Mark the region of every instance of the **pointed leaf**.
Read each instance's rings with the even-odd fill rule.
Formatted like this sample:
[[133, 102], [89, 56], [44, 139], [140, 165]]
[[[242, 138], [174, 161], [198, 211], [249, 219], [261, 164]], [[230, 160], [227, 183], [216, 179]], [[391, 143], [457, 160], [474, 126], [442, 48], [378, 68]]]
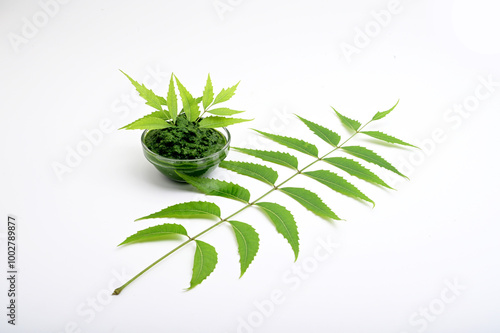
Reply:
[[145, 241], [149, 241], [156, 240], [177, 234], [180, 235], [187, 236], [187, 232], [183, 226], [178, 224], [164, 224], [155, 226], [139, 231], [135, 234], [130, 236], [121, 243], [118, 246], [134, 242]]
[[121, 129], [133, 130], [134, 129], [161, 129], [174, 126], [171, 123], [167, 122], [167, 119], [162, 111], [156, 111], [152, 113], [134, 121], [134, 122], [120, 128]]
[[212, 273], [216, 266], [218, 260], [217, 255], [215, 248], [211, 245], [202, 241], [196, 240], [195, 239], [196, 247], [193, 266], [193, 273], [188, 290], [192, 289], [199, 284], [204, 280]]
[[345, 171], [351, 175], [363, 180], [386, 187], [390, 189], [394, 189], [388, 185], [374, 173], [356, 161], [343, 157], [332, 157], [330, 158], [324, 158], [323, 160], [328, 163]]
[[388, 115], [391, 111], [393, 111], [396, 106], [398, 105], [399, 101], [399, 99], [394, 106], [388, 110], [386, 111], [381, 112], [377, 112], [372, 119], [374, 122], [374, 120], [378, 120], [383, 118]]
[[203, 108], [206, 109], [207, 109], [212, 102], [214, 97], [213, 88], [210, 76], [210, 74], [208, 74], [208, 76], [206, 84], [204, 90], [202, 99], [203, 103]]
[[290, 148], [309, 155], [316, 157], [318, 157], [318, 151], [316, 146], [299, 139], [283, 136], [268, 133], [257, 130], [255, 131], [272, 140], [278, 143]]
[[157, 218], [178, 218], [215, 217], [220, 217], [220, 208], [215, 204], [210, 202], [196, 201], [182, 203], [170, 206], [160, 211], [135, 220], [137, 221], [146, 219]]
[[240, 113], [244, 112], [245, 111], [240, 111], [234, 110], [227, 108], [219, 108], [215, 109], [207, 110], [207, 112], [208, 112], [215, 115], [224, 116], [229, 116]]
[[277, 164], [297, 170], [298, 166], [298, 162], [296, 157], [288, 153], [283, 152], [259, 150], [242, 148], [233, 147], [231, 148], [239, 152], [247, 154], [261, 159], [265, 161], [271, 162]]
[[299, 237], [296, 223], [294, 219], [292, 214], [284, 207], [278, 204], [270, 202], [259, 202], [254, 204], [262, 208], [267, 216], [268, 216], [275, 226], [278, 232], [283, 235], [288, 242], [291, 246], [295, 255], [295, 260], [297, 260], [299, 252]]
[[228, 221], [231, 225], [235, 234], [238, 246], [238, 251], [240, 256], [241, 278], [253, 260], [258, 251], [259, 247], [259, 236], [253, 227], [245, 223], [236, 221]]
[[213, 103], [214, 104], [216, 104], [224, 102], [230, 99], [234, 94], [239, 84], [239, 81], [237, 84], [231, 87], [226, 89], [222, 89], [222, 90], [216, 97]]
[[321, 199], [318, 195], [306, 189], [302, 188], [285, 187], [280, 189], [280, 190], [294, 199], [302, 205], [307, 209], [320, 216], [324, 217], [328, 217], [337, 220], [341, 220]]
[[384, 168], [393, 172], [405, 178], [408, 178], [400, 172], [393, 166], [383, 158], [371, 150], [361, 146], [347, 146], [341, 148], [350, 154], [366, 161], [374, 164]]
[[223, 161], [218, 165], [221, 167], [233, 171], [242, 175], [248, 176], [256, 179], [271, 185], [274, 185], [278, 177], [278, 173], [271, 168], [259, 164], [246, 162], [227, 161]]
[[341, 121], [343, 125], [355, 131], [357, 131], [361, 125], [361, 124], [359, 121], [351, 119], [342, 115], [338, 112], [332, 107], [333, 111], [334, 110]]
[[340, 176], [330, 171], [326, 170], [317, 170], [315, 171], [303, 172], [303, 174], [308, 176], [327, 186], [333, 190], [350, 197], [367, 201], [373, 204], [375, 203], [353, 185], [346, 180]]
[[178, 104], [177, 99], [174, 82], [173, 77], [174, 79], [174, 75], [172, 73], [169, 85], [168, 95], [167, 96], [166, 103], [169, 113], [173, 120], [175, 122], [178, 112]]
[[183, 109], [185, 113], [187, 118], [189, 121], [193, 122], [198, 118], [200, 114], [199, 107], [196, 101], [183, 85], [181, 83], [178, 79], [179, 78], [175, 77], [181, 98], [183, 105]]
[[250, 194], [248, 190], [236, 184], [231, 183], [215, 179], [196, 177], [185, 175], [180, 173], [176, 173], [181, 177], [187, 182], [195, 187], [204, 194], [218, 196], [240, 201], [248, 203], [250, 199]]
[[336, 133], [320, 125], [305, 119], [297, 115], [298, 118], [312, 131], [319, 137], [329, 144], [335, 147], [339, 144], [340, 140], [340, 136]]
[[129, 80], [134, 86], [139, 93], [140, 96], [146, 100], [146, 104], [160, 111], [162, 111], [161, 102], [160, 103], [160, 98], [149, 89], [147, 88], [142, 84], [142, 85], [137, 82], [124, 72], [120, 70]]
[[203, 117], [199, 123], [199, 127], [202, 128], [212, 128], [225, 127], [234, 124], [249, 121], [254, 119], [252, 119], [229, 118], [218, 116], [211, 116], [207, 117]]
[[415, 146], [405, 142], [397, 138], [384, 133], [379, 131], [362, 131], [359, 133], [361, 133], [386, 142], [396, 144], [417, 148], [419, 148]]

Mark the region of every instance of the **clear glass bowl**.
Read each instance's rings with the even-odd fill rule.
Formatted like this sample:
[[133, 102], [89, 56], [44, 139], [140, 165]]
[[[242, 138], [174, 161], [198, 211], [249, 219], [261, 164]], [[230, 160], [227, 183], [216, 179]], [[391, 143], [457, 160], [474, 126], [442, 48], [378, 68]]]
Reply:
[[224, 160], [228, 153], [231, 139], [229, 131], [224, 127], [222, 131], [215, 129], [225, 137], [226, 143], [222, 149], [211, 155], [202, 158], [194, 159], [175, 159], [164, 157], [151, 151], [145, 144], [145, 139], [150, 130], [145, 130], [141, 137], [141, 141], [145, 158], [151, 163], [163, 174], [174, 181], [185, 182], [176, 172], [196, 177], [202, 176], [216, 168], [222, 160]]

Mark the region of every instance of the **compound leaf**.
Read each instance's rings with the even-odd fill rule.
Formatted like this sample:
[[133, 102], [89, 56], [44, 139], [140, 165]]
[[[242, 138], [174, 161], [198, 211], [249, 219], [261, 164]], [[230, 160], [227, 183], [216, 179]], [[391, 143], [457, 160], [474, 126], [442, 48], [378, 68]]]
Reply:
[[275, 226], [278, 232], [283, 235], [288, 242], [291, 246], [295, 255], [295, 260], [297, 260], [299, 252], [299, 238], [297, 226], [292, 214], [284, 207], [278, 204], [270, 202], [259, 202], [255, 204], [263, 209], [264, 213], [268, 216]]
[[375, 203], [353, 185], [346, 180], [340, 176], [330, 171], [326, 170], [317, 170], [315, 171], [303, 172], [303, 174], [308, 176], [327, 186], [333, 190], [350, 197], [367, 201], [373, 204]]
[[296, 157], [288, 153], [282, 152], [272, 151], [268, 151], [242, 148], [232, 147], [232, 149], [245, 154], [259, 158], [262, 160], [270, 162], [297, 170], [298, 166], [298, 162]]
[[388, 115], [391, 111], [393, 111], [396, 106], [398, 105], [399, 101], [400, 100], [398, 100], [395, 105], [388, 110], [387, 111], [377, 112], [372, 119], [373, 121], [381, 119]]
[[360, 179], [392, 189], [389, 185], [388, 185], [374, 173], [362, 165], [358, 162], [344, 157], [331, 157], [329, 158], [324, 158], [323, 160], [328, 163], [332, 165], [345, 171], [351, 175]]
[[221, 91], [216, 97], [213, 103], [214, 104], [216, 104], [224, 102], [230, 99], [234, 94], [239, 84], [239, 81], [237, 84], [231, 87], [226, 89], [222, 89]]
[[349, 118], [344, 116], [337, 111], [332, 107], [332, 108], [335, 112], [341, 121], [343, 125], [355, 131], [356, 131], [360, 128], [361, 124], [359, 121], [355, 120]]
[[218, 116], [211, 116], [207, 117], [203, 117], [199, 123], [199, 127], [202, 128], [212, 128], [225, 127], [234, 124], [249, 121], [254, 119], [252, 119], [230, 118]]
[[155, 226], [139, 231], [135, 234], [130, 236], [118, 245], [122, 245], [134, 242], [156, 240], [176, 234], [179, 235], [187, 236], [187, 232], [183, 226], [178, 224], [164, 224]]
[[212, 273], [215, 268], [218, 261], [216, 249], [213, 246], [209, 244], [199, 240], [195, 240], [196, 245], [195, 256], [194, 254], [193, 273], [192, 278], [190, 282], [190, 287], [187, 289], [189, 290], [193, 288], [199, 284], [204, 280]]
[[215, 179], [208, 178], [194, 177], [186, 175], [180, 173], [176, 173], [188, 183], [192, 185], [205, 194], [223, 197], [248, 203], [250, 199], [250, 194], [248, 190], [244, 188], [239, 185]]
[[411, 147], [417, 148], [419, 148], [415, 146], [405, 142], [397, 138], [384, 133], [379, 131], [362, 131], [359, 133], [362, 133], [369, 136], [374, 138], [380, 140], [390, 143], [397, 144], [405, 146], [409, 146]]
[[137, 221], [146, 219], [157, 218], [178, 218], [215, 217], [220, 217], [221, 212], [219, 207], [215, 204], [210, 202], [198, 201], [193, 201], [191, 202], [181, 203], [174, 205], [168, 207], [162, 210], [144, 217], [135, 220]]
[[253, 260], [258, 251], [259, 247], [259, 236], [253, 227], [245, 223], [236, 221], [228, 221], [231, 225], [235, 234], [238, 246], [238, 251], [240, 256], [241, 278]]
[[278, 173], [271, 168], [259, 164], [246, 162], [227, 161], [223, 161], [218, 165], [221, 167], [233, 171], [242, 175], [248, 176], [266, 183], [272, 185], [275, 183], [278, 177]]
[[329, 144], [335, 147], [339, 144], [340, 140], [340, 136], [336, 133], [320, 125], [305, 119], [297, 115], [298, 118], [315, 134], [323, 140]]
[[288, 195], [294, 199], [307, 209], [320, 216], [325, 217], [331, 218], [337, 220], [341, 220], [321, 199], [317, 194], [306, 189], [301, 188], [286, 187], [279, 189], [284, 193]]
[[255, 131], [268, 138], [272, 140], [289, 148], [294, 149], [300, 152], [316, 157], [318, 157], [318, 151], [317, 147], [312, 144], [305, 142], [305, 141], [294, 138], [283, 136], [268, 133], [257, 130]]
[[386, 160], [371, 150], [361, 146], [347, 146], [342, 148], [343, 150], [352, 155], [368, 162], [374, 164], [391, 171], [405, 178], [408, 178], [400, 172]]

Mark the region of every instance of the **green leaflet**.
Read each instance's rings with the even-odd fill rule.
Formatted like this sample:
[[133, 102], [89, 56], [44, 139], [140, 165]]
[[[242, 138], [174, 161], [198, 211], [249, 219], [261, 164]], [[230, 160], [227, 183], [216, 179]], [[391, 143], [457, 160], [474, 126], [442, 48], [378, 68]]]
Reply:
[[355, 131], [356, 131], [360, 128], [361, 124], [359, 121], [351, 119], [342, 115], [338, 112], [332, 107], [333, 111], [334, 110], [341, 121], [343, 125]]
[[189, 121], [193, 122], [199, 117], [200, 113], [198, 103], [181, 83], [178, 79], [179, 78], [175, 77], [181, 98], [183, 106], [183, 109]]
[[306, 154], [310, 155], [314, 157], [318, 157], [318, 151], [316, 146], [299, 139], [283, 136], [268, 133], [257, 130], [255, 131], [268, 138], [278, 143], [290, 148]]
[[366, 161], [374, 164], [384, 168], [393, 172], [403, 177], [409, 179], [401, 173], [393, 166], [383, 158], [374, 152], [364, 147], [360, 146], [348, 146], [346, 147], [342, 147], [342, 149], [350, 154]]
[[252, 119], [229, 118], [218, 116], [211, 116], [207, 117], [203, 117], [199, 123], [199, 127], [202, 128], [215, 128], [228, 126], [234, 124], [249, 121], [254, 119]]
[[147, 216], [136, 219], [136, 221], [147, 219], [156, 218], [178, 218], [215, 217], [220, 217], [220, 208], [215, 204], [210, 202], [198, 201], [194, 201], [177, 204], [170, 206], [158, 212], [151, 214]]
[[383, 118], [388, 115], [391, 111], [393, 111], [396, 106], [398, 105], [399, 101], [399, 99], [394, 106], [388, 110], [387, 111], [377, 112], [372, 119], [372, 121], [378, 120]]
[[335, 147], [339, 144], [340, 140], [340, 136], [336, 133], [322, 126], [296, 115], [311, 131], [323, 140], [329, 144]]
[[156, 111], [154, 112], [134, 121], [131, 123], [120, 128], [121, 129], [133, 130], [134, 129], [161, 129], [173, 126], [169, 123], [165, 115], [162, 111]]
[[215, 179], [205, 178], [193, 177], [179, 173], [176, 173], [181, 177], [187, 182], [195, 187], [203, 193], [209, 195], [219, 196], [248, 203], [250, 199], [250, 194], [248, 190], [236, 184], [230, 183], [223, 181]]
[[308, 176], [314, 179], [327, 186], [333, 190], [350, 197], [367, 201], [375, 205], [373, 201], [370, 199], [353, 185], [346, 180], [340, 176], [330, 171], [326, 170], [317, 170], [315, 171], [303, 172], [303, 174]]
[[178, 224], [164, 224], [155, 226], [139, 231], [135, 234], [130, 236], [121, 243], [118, 246], [134, 242], [156, 240], [177, 234], [178, 235], [188, 236], [187, 232], [183, 226]]
[[294, 219], [292, 214], [284, 207], [278, 204], [270, 202], [260, 202], [255, 204], [256, 205], [262, 208], [266, 215], [268, 216], [275, 226], [278, 232], [283, 235], [288, 242], [291, 246], [295, 255], [295, 260], [297, 260], [299, 252], [299, 237], [296, 223]]
[[287, 187], [280, 189], [281, 191], [297, 201], [307, 209], [320, 216], [324, 217], [328, 217], [337, 220], [341, 220], [321, 199], [318, 195], [304, 188], [299, 188]]
[[216, 97], [213, 103], [214, 104], [216, 104], [224, 102], [230, 99], [234, 94], [239, 84], [239, 81], [237, 84], [231, 87], [226, 89], [222, 89], [221, 91]]
[[298, 162], [296, 157], [288, 153], [282, 152], [251, 149], [232, 147], [230, 148], [242, 153], [259, 158], [263, 160], [284, 166], [292, 169], [297, 170], [298, 166]]
[[359, 132], [362, 133], [371, 137], [390, 143], [397, 144], [417, 148], [419, 148], [415, 146], [405, 142], [397, 138], [384, 133], [379, 131], [363, 131]]
[[207, 110], [209, 113], [220, 116], [229, 116], [240, 113], [245, 112], [243, 111], [239, 111], [227, 108], [219, 108], [215, 109]]
[[212, 102], [214, 97], [213, 88], [210, 76], [210, 74], [208, 74], [207, 81], [204, 90], [202, 99], [203, 103], [203, 107], [205, 110], [209, 107]]
[[386, 187], [390, 189], [394, 189], [388, 185], [374, 173], [356, 161], [343, 157], [331, 157], [329, 158], [324, 158], [323, 160], [328, 163], [332, 165], [345, 171], [351, 175], [363, 180]]
[[275, 183], [278, 177], [278, 173], [274, 170], [268, 167], [259, 164], [246, 162], [227, 161], [223, 161], [218, 165], [221, 167], [235, 172], [243, 175], [248, 176], [266, 183], [272, 185]]
[[170, 79], [169, 88], [167, 96], [166, 103], [168, 110], [173, 121], [175, 122], [178, 112], [177, 98], [175, 89], [174, 80], [173, 81], [174, 75], [172, 74]]
[[195, 256], [194, 254], [193, 273], [192, 278], [190, 282], [190, 287], [186, 290], [190, 290], [199, 284], [204, 280], [212, 273], [216, 266], [218, 260], [217, 255], [215, 248], [211, 245], [202, 241], [195, 240], [196, 245]]
[[120, 70], [130, 81], [134, 86], [139, 93], [140, 96], [146, 100], [146, 104], [160, 111], [162, 111], [160, 97], [155, 94], [151, 90], [147, 88], [142, 84], [142, 85], [137, 82], [124, 72]]
[[240, 256], [241, 278], [253, 260], [258, 251], [259, 247], [259, 236], [253, 227], [245, 223], [236, 221], [228, 221], [231, 225], [235, 234], [238, 246], [238, 252]]

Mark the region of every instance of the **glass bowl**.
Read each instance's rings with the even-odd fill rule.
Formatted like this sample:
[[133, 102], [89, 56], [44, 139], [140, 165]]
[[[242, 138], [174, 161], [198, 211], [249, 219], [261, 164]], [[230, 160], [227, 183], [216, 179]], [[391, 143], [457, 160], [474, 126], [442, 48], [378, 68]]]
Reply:
[[195, 177], [201, 176], [211, 171], [217, 167], [222, 160], [224, 160], [228, 153], [231, 139], [229, 131], [225, 127], [221, 129], [223, 130], [213, 129], [221, 133], [226, 140], [226, 143], [223, 148], [215, 153], [205, 157], [196, 159], [173, 159], [162, 156], [150, 150], [145, 143], [145, 138], [151, 130], [145, 130], [141, 137], [141, 141], [145, 158], [151, 163], [163, 174], [172, 180], [179, 182], [185, 182], [176, 172]]

